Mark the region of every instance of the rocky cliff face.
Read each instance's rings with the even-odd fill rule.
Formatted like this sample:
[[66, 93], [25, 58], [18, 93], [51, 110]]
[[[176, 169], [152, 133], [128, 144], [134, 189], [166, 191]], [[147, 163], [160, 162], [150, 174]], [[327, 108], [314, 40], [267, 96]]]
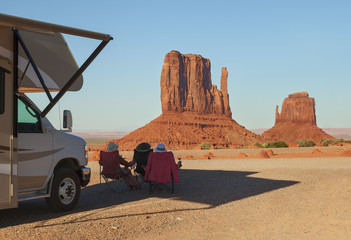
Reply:
[[281, 113], [279, 113], [279, 106], [276, 107], [276, 118], [274, 127], [268, 130], [261, 135], [264, 137], [273, 140], [281, 140], [289, 142], [293, 142], [299, 140], [311, 140], [317, 143], [322, 139], [333, 139], [335, 138], [326, 133], [321, 129], [317, 127], [316, 120], [315, 106], [315, 102], [314, 98], [310, 98], [307, 92], [299, 92], [297, 93], [291, 94], [286, 98], [284, 100], [282, 106]]
[[212, 114], [225, 115], [231, 118], [231, 111], [229, 105], [229, 97], [227, 89], [227, 81], [228, 73], [226, 68], [222, 68], [221, 87], [221, 92], [216, 85], [212, 85], [211, 74], [211, 65], [209, 60], [199, 55], [191, 54], [182, 54], [177, 51], [172, 51], [165, 56], [161, 74], [161, 99], [162, 111], [163, 113], [172, 112], [195, 112], [201, 114]]
[[278, 112], [278, 105], [276, 111], [276, 123], [286, 122], [297, 123], [308, 123], [312, 125], [316, 125], [315, 102], [314, 98], [310, 98], [307, 92], [300, 92], [298, 93], [290, 94], [287, 99], [286, 97], [283, 102], [282, 107], [281, 113]]

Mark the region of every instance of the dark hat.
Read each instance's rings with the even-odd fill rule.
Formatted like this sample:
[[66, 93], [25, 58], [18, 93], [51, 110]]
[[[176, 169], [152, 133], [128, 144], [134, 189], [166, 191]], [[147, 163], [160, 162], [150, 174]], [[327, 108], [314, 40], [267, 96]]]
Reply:
[[151, 149], [151, 145], [149, 143], [145, 142], [144, 142], [142, 143], [141, 143], [136, 146], [136, 150], [140, 152], [146, 152], [150, 150]]

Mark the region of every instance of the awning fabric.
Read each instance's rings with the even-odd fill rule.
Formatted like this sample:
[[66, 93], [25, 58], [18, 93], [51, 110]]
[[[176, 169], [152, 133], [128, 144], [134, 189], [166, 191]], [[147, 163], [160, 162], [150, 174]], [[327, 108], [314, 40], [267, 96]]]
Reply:
[[[59, 91], [66, 83], [69, 79], [77, 70], [78, 66], [62, 34], [49, 32], [35, 32], [23, 30], [19, 30], [19, 33], [36, 64], [44, 80], [45, 84], [50, 91]], [[43, 91], [42, 86], [31, 64], [27, 65], [29, 61], [21, 46], [19, 48], [19, 58], [18, 62], [19, 74], [19, 82], [20, 92], [36, 92]], [[12, 62], [13, 54], [12, 50], [13, 40], [13, 33], [10, 28], [0, 27], [0, 58], [5, 58]], [[83, 78], [81, 75], [69, 90], [72, 91], [76, 91], [80, 90], [83, 84]], [[12, 69], [7, 70], [12, 71]]]

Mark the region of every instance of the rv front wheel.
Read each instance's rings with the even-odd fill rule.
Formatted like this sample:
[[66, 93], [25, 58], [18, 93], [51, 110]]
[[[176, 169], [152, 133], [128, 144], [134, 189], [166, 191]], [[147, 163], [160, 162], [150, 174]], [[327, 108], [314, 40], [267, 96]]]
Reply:
[[55, 211], [67, 211], [72, 209], [77, 203], [79, 199], [80, 195], [80, 181], [77, 175], [72, 169], [62, 168], [55, 171], [51, 191], [51, 196], [48, 198], [46, 198], [47, 204], [48, 202], [49, 207]]

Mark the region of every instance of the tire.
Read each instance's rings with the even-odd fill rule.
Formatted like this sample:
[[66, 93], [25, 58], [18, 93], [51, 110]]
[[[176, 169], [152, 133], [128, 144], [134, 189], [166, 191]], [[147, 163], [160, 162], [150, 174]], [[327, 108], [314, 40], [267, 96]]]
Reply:
[[81, 189], [79, 177], [77, 175], [72, 169], [62, 168], [55, 171], [51, 191], [51, 196], [45, 199], [50, 208], [55, 211], [68, 211], [74, 208], [78, 201], [80, 197], [80, 193]]

